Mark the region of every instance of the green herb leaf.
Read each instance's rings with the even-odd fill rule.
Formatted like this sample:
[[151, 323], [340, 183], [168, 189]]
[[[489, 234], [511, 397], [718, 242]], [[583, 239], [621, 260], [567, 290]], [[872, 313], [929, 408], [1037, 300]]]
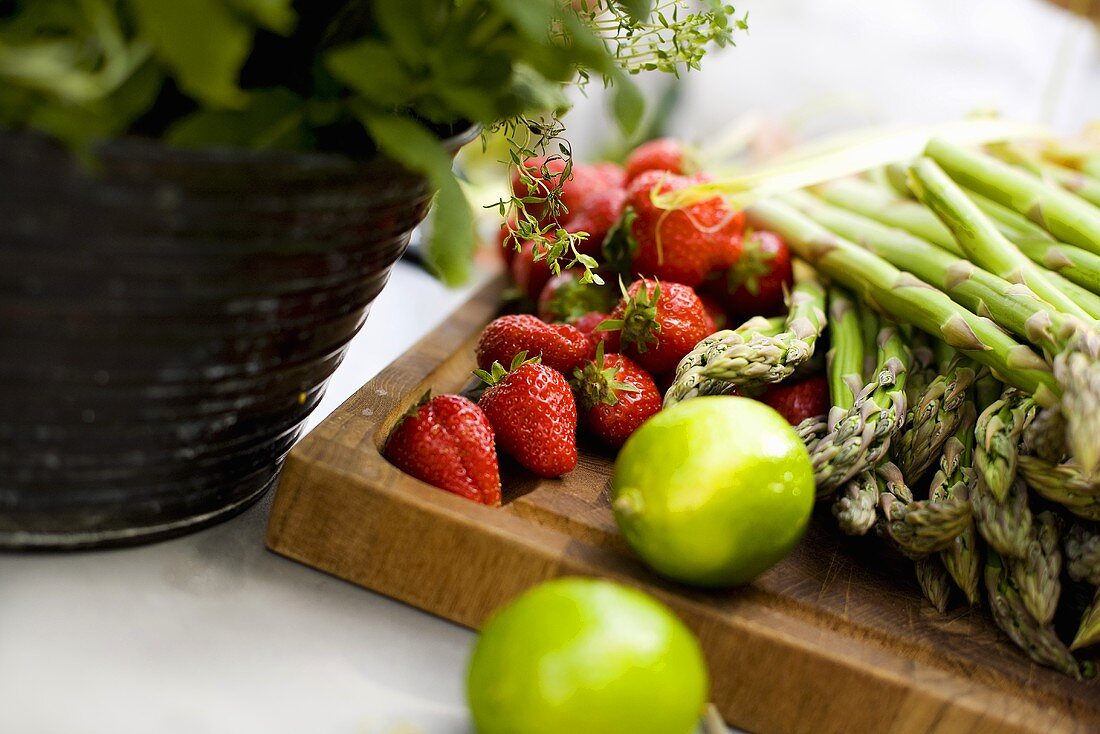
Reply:
[[305, 108], [303, 100], [285, 88], [251, 91], [246, 108], [238, 110], [201, 109], [172, 125], [165, 135], [166, 142], [179, 147], [194, 148], [226, 146], [244, 148], [267, 149], [301, 149], [308, 146], [310, 139], [305, 126]]
[[391, 47], [374, 40], [366, 40], [334, 49], [326, 55], [325, 66], [339, 80], [377, 106], [402, 106], [411, 99], [413, 81]]
[[473, 217], [469, 204], [452, 170], [452, 160], [436, 136], [421, 124], [404, 116], [389, 115], [361, 109], [356, 112], [382, 151], [410, 170], [425, 176], [430, 184], [437, 192], [433, 208], [432, 228], [427, 247], [427, 262], [442, 280], [449, 285], [458, 285], [468, 279], [471, 258], [476, 242]]
[[295, 26], [297, 18], [292, 8], [292, 0], [229, 0], [230, 4], [238, 11], [252, 18], [259, 24], [280, 35], [289, 35]]
[[153, 45], [156, 55], [172, 69], [181, 88], [207, 104], [218, 107], [240, 107], [246, 103], [246, 97], [237, 84], [240, 69], [250, 49], [250, 29], [219, 0], [131, 0], [141, 35]]
[[626, 75], [620, 75], [614, 85], [612, 105], [615, 118], [624, 135], [631, 136], [639, 127], [643, 119], [645, 108], [645, 99], [640, 89]]

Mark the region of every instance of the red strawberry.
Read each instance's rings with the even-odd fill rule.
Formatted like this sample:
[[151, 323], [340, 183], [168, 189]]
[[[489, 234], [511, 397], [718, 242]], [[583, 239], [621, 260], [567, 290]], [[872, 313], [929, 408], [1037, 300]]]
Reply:
[[628, 183], [645, 171], [657, 170], [686, 175], [694, 172], [696, 167], [680, 141], [670, 138], [658, 138], [641, 144], [631, 152], [626, 161], [626, 179]]
[[599, 256], [603, 242], [608, 233], [621, 217], [626, 199], [626, 194], [621, 182], [621, 170], [611, 164], [588, 165], [576, 164], [572, 170], [572, 176], [563, 187], [561, 201], [567, 211], [560, 219], [560, 224], [570, 232], [587, 232], [589, 237], [580, 244], [579, 249], [586, 254]]
[[608, 187], [592, 195], [581, 205], [571, 209], [564, 226], [570, 233], [586, 232], [589, 236], [578, 244], [578, 251], [599, 258], [602, 253], [602, 246], [609, 233], [621, 218], [626, 201], [626, 193], [622, 188]]
[[662, 398], [651, 376], [626, 356], [618, 354], [603, 355], [602, 344], [593, 360], [575, 372], [573, 384], [578, 396], [578, 409], [588, 429], [603, 442], [614, 448], [619, 448], [642, 423], [662, 408]]
[[826, 415], [830, 407], [829, 387], [826, 378], [822, 376], [815, 376], [791, 383], [781, 383], [770, 388], [757, 399], [777, 410], [791, 425], [797, 425], [807, 418]]
[[493, 428], [483, 410], [466, 398], [458, 395], [440, 395], [430, 399], [426, 393], [420, 403], [412, 408], [393, 430], [384, 447], [384, 456], [401, 470], [436, 487], [490, 506], [499, 506], [501, 502], [501, 488]]
[[679, 362], [700, 340], [709, 335], [705, 308], [692, 288], [678, 283], [657, 282], [650, 280], [638, 280], [631, 284], [611, 315], [611, 322], [607, 326], [614, 327], [607, 340], [610, 351], [620, 351], [629, 356], [655, 376], [673, 370]]
[[584, 315], [575, 321], [573, 325], [580, 331], [587, 336], [594, 349], [598, 347], [601, 343], [605, 343], [610, 335], [618, 332], [604, 331], [598, 331], [596, 330], [599, 325], [611, 317], [606, 313], [596, 312], [592, 312]]
[[690, 178], [659, 171], [648, 171], [638, 176], [628, 187], [627, 211], [624, 215], [624, 223], [629, 221], [630, 247], [632, 251], [632, 269], [636, 274], [680, 283], [693, 287], [700, 284], [712, 270], [727, 268], [737, 261], [740, 252], [744, 215], [731, 209], [720, 196], [679, 209], [667, 210], [656, 207], [652, 200], [653, 193], [665, 193], [685, 188], [698, 182]]
[[626, 173], [623, 167], [615, 163], [609, 162], [600, 162], [593, 164], [593, 168], [604, 178], [608, 185], [624, 189], [627, 182]]
[[780, 236], [770, 231], [755, 230], [745, 234], [741, 258], [727, 271], [725, 278], [717, 278], [713, 285], [729, 313], [736, 318], [746, 319], [753, 316], [775, 316], [785, 311], [785, 293], [791, 288], [793, 281], [791, 258], [787, 244]]
[[565, 324], [548, 324], [529, 314], [516, 314], [501, 317], [488, 324], [482, 332], [475, 349], [478, 367], [488, 371], [495, 362], [510, 364], [517, 354], [524, 352], [533, 357], [538, 356], [545, 365], [568, 375], [592, 356], [594, 348], [586, 335], [571, 325]]
[[479, 402], [494, 429], [500, 448], [532, 472], [545, 477], [555, 477], [572, 471], [577, 463], [576, 433], [577, 421], [576, 405], [568, 383], [561, 373], [537, 362], [523, 361], [525, 355], [518, 355], [508, 372], [497, 361], [490, 371], [479, 370], [475, 373], [489, 385]]
[[545, 259], [535, 260], [535, 242], [527, 241], [522, 244], [520, 251], [515, 254], [510, 267], [513, 280], [518, 288], [532, 300], [537, 300], [541, 291], [553, 274]]
[[543, 288], [538, 300], [538, 314], [540, 319], [547, 322], [562, 322], [573, 323], [578, 319], [593, 311], [606, 312], [612, 308], [615, 302], [615, 295], [611, 287], [598, 285], [594, 283], [581, 283], [581, 274], [575, 271], [566, 271], [556, 276], [552, 277]]

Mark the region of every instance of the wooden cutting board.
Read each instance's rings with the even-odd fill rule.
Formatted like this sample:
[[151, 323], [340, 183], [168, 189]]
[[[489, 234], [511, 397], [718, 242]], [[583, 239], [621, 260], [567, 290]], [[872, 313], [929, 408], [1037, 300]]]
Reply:
[[474, 344], [481, 328], [498, 313], [502, 280], [485, 287], [449, 319], [363, 387], [290, 452], [272, 510], [266, 542], [272, 551], [476, 630], [494, 609], [539, 581], [562, 575], [601, 576], [640, 587], [671, 606], [700, 636], [710, 667], [714, 699], [728, 723], [755, 732], [1100, 732], [1100, 681], [1078, 682], [1028, 661], [994, 626], [985, 613], [956, 606], [944, 617], [923, 602], [909, 566], [886, 559], [875, 541], [840, 537], [827, 514], [817, 518], [794, 553], [747, 588], [718, 592], [699, 591], [661, 580], [636, 561], [617, 533], [607, 497], [611, 455], [583, 446], [578, 469], [561, 480], [541, 480], [506, 462], [502, 467], [505, 506], [491, 509], [435, 489], [400, 472], [384, 460], [379, 451], [394, 422], [430, 386], [436, 393], [459, 391], [469, 383]]

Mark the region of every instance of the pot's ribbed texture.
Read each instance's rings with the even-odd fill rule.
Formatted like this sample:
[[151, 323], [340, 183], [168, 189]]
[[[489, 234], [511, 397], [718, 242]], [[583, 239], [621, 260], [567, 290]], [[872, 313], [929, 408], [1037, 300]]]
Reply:
[[385, 282], [430, 201], [425, 182], [384, 159], [358, 164], [335, 156], [237, 152], [182, 152], [151, 143], [120, 141], [101, 148], [91, 163], [80, 163], [56, 145], [30, 135], [0, 134], [0, 547], [71, 547], [130, 543], [178, 534], [241, 510], [272, 484], [282, 461]]

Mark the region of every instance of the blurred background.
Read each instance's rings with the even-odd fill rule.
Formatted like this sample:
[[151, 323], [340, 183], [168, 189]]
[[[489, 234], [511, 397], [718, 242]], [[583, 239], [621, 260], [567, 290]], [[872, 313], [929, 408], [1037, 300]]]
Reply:
[[[669, 133], [706, 144], [745, 116], [761, 115], [773, 129], [801, 138], [862, 125], [945, 121], [977, 111], [997, 111], [1008, 117], [1050, 124], [1061, 132], [1077, 132], [1100, 113], [1100, 3], [1092, 0], [873, 0], [744, 0], [734, 3], [739, 12], [748, 11], [749, 34], [738, 34], [738, 47], [708, 55], [701, 71], [685, 74], [679, 84], [677, 103], [668, 120]], [[596, 155], [614, 139], [615, 131], [606, 118], [602, 91], [592, 87], [566, 119], [571, 139], [581, 156]], [[666, 79], [644, 78], [651, 96], [665, 91]], [[1082, 15], [1068, 13], [1057, 4], [1075, 7]]]

